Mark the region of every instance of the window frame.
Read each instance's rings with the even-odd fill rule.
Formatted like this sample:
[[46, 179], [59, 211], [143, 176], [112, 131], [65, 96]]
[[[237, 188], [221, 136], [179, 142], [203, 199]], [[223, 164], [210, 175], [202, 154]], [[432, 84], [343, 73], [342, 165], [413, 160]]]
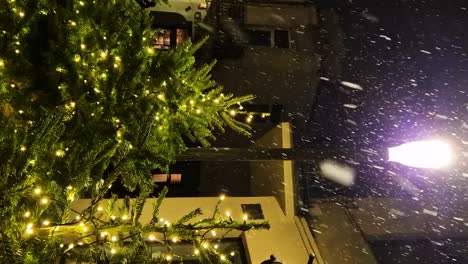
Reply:
[[[273, 48], [280, 49], [290, 49], [292, 48], [291, 37], [291, 30], [288, 28], [281, 28], [264, 26], [254, 25], [247, 25], [244, 27], [244, 31], [248, 39], [251, 35], [247, 32], [250, 31], [261, 31], [270, 32], [270, 44], [269, 46], [263, 45], [259, 45], [251, 44], [250, 39], [246, 40], [246, 46], [259, 47]], [[288, 40], [287, 38], [288, 47], [278, 47], [275, 38], [276, 31], [283, 31], [287, 32], [287, 34]]]

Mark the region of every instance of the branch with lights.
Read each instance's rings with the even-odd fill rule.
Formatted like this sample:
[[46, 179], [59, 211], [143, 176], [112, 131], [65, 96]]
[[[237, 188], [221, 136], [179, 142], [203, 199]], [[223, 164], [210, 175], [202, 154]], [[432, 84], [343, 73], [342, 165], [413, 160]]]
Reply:
[[[26, 222], [32, 216], [30, 210], [24, 213], [25, 222], [24, 227], [25, 236], [29, 239], [47, 238], [55, 240], [57, 246], [61, 249], [57, 257], [79, 260], [95, 261], [104, 255], [112, 263], [124, 260], [133, 261], [140, 258], [151, 259], [152, 252], [148, 247], [148, 243], [159, 243], [165, 246], [165, 251], [160, 253], [156, 263], [166, 263], [176, 259], [182, 260], [186, 257], [196, 258], [202, 263], [230, 263], [229, 258], [230, 252], [224, 252], [218, 251], [218, 243], [232, 231], [241, 231], [269, 229], [270, 225], [265, 221], [249, 221], [247, 215], [243, 216], [242, 220], [235, 220], [228, 211], [223, 215], [219, 209], [225, 196], [221, 195], [211, 217], [203, 218], [202, 211], [198, 208], [185, 215], [176, 221], [171, 223], [160, 216], [160, 207], [168, 191], [165, 187], [153, 204], [153, 210], [149, 223], [140, 223], [140, 217], [147, 199], [141, 196], [137, 198], [120, 200], [122, 206], [117, 208], [118, 200], [116, 196], [106, 202], [102, 200], [97, 203], [92, 203], [80, 211], [71, 208], [70, 220], [63, 222], [58, 222], [54, 219], [48, 219], [43, 216], [41, 221], [33, 222]], [[182, 241], [190, 242], [193, 246], [193, 254], [189, 256], [182, 256], [173, 251], [171, 245]], [[33, 194], [43, 206], [57, 201], [45, 197], [40, 188], [35, 188]], [[68, 191], [74, 190], [70, 185]]]
[[233, 117], [233, 118], [239, 116], [244, 116], [245, 118], [245, 122], [247, 123], [251, 123], [255, 118], [256, 117], [260, 117], [261, 119], [265, 119], [269, 117], [270, 117], [271, 113], [267, 112], [251, 111], [246, 110], [239, 101], [236, 108], [234, 107], [228, 110], [229, 115]]

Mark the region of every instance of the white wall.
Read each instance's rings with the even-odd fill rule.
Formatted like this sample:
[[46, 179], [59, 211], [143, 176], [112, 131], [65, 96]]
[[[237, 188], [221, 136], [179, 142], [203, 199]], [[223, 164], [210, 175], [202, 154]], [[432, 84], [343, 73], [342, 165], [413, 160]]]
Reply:
[[[293, 170], [292, 161], [255, 161], [250, 162], [251, 174], [251, 183], [250, 188], [253, 195], [264, 196], [274, 196], [277, 200], [286, 215], [291, 218], [295, 216], [294, 201]], [[283, 122], [268, 132], [262, 137], [255, 141], [255, 147], [266, 148], [291, 148], [291, 138], [290, 123]]]
[[[241, 208], [241, 204], [248, 204], [257, 203], [261, 204], [264, 216], [271, 223], [271, 230], [246, 232], [242, 235], [246, 252], [248, 256], [249, 263], [257, 264], [266, 259], [273, 254], [285, 264], [303, 264], [307, 263], [308, 255], [297, 228], [293, 219], [287, 218], [282, 211], [274, 197], [226, 197], [220, 207], [221, 212], [230, 211], [233, 218], [241, 219], [243, 214]], [[216, 204], [220, 198], [217, 197], [192, 197], [188, 198], [166, 198], [163, 202], [160, 209], [160, 216], [172, 223], [195, 208], [201, 208], [206, 217], [212, 215]], [[151, 219], [153, 203], [156, 199], [148, 199], [144, 206], [142, 215], [140, 221], [147, 224]], [[74, 210], [84, 209], [90, 203], [89, 199], [83, 199], [78, 201], [74, 205]], [[240, 232], [231, 234], [233, 236], [241, 236]], [[101, 202], [102, 206], [106, 206], [107, 200]], [[123, 201], [119, 199], [119, 204]]]

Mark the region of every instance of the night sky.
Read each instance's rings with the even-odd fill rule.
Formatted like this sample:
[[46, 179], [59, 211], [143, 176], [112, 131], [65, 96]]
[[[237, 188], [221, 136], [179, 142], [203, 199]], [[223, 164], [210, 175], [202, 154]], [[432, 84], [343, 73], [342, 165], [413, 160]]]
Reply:
[[[440, 136], [451, 140], [460, 152], [467, 151], [466, 142], [468, 138], [467, 110], [468, 96], [468, 8], [468, 1], [381, 1], [359, 0], [357, 1], [338, 1], [326, 5], [336, 7], [340, 16], [345, 39], [345, 57], [342, 76], [340, 80], [322, 81], [318, 95], [318, 103], [311, 112], [313, 129], [309, 136], [313, 143], [341, 148], [344, 161], [354, 160], [363, 153], [361, 149], [381, 149], [387, 146], [394, 146], [412, 140]], [[400, 182], [407, 180], [426, 193], [428, 197], [441, 196], [441, 192], [453, 193], [452, 198], [466, 200], [465, 192], [459, 192], [459, 198], [452, 186], [465, 187], [467, 178], [462, 176], [467, 171], [466, 156], [453, 168], [443, 171], [433, 171], [407, 168], [382, 162], [369, 162], [356, 166], [358, 173], [356, 185], [334, 193], [341, 193], [354, 196], [405, 196], [412, 191], [402, 190]], [[341, 80], [358, 84], [362, 87], [363, 91], [353, 90], [339, 84]], [[357, 105], [356, 109], [346, 108], [344, 104]]]

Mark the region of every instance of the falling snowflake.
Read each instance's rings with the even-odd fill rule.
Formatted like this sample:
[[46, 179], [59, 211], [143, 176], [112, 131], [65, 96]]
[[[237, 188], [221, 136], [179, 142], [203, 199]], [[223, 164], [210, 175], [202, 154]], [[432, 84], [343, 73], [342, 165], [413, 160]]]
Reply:
[[349, 88], [359, 90], [363, 90], [362, 86], [361, 86], [358, 84], [346, 81], [341, 81], [341, 84]]

